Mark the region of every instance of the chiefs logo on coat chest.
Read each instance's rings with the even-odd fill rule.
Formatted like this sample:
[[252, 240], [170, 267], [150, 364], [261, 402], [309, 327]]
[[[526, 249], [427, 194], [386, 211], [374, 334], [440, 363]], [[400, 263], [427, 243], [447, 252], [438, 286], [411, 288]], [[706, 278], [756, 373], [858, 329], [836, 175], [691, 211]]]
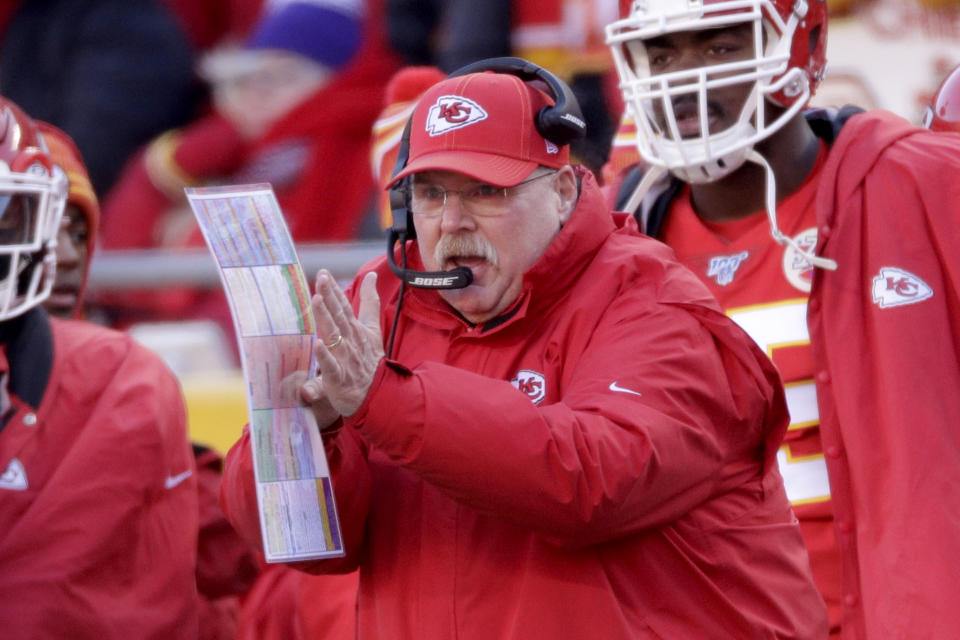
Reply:
[[510, 382], [517, 389], [529, 397], [534, 404], [538, 404], [544, 399], [546, 390], [546, 384], [544, 375], [538, 372], [527, 370], [520, 370]]

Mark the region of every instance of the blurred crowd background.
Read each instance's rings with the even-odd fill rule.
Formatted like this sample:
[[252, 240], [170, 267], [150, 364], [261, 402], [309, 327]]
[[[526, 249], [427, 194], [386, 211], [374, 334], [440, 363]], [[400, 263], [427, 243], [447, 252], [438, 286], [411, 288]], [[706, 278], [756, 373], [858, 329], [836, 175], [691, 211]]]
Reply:
[[[193, 440], [223, 452], [239, 434], [246, 408], [229, 312], [215, 270], [184, 198], [183, 187], [269, 182], [273, 186], [308, 274], [324, 265], [347, 280], [361, 263], [381, 252], [390, 217], [382, 186], [392, 169], [399, 132], [418, 93], [440, 75], [480, 58], [516, 54], [546, 67], [572, 84], [588, 121], [589, 135], [574, 150], [577, 159], [603, 178], [603, 167], [615, 167], [618, 153], [633, 156], [632, 141], [614, 137], [623, 111], [603, 29], [630, 7], [625, 0], [9, 0], [0, 5], [0, 91], [33, 116], [61, 127], [75, 140], [87, 164], [100, 209], [85, 315], [91, 320], [128, 331], [161, 354], [183, 381]], [[828, 40], [828, 74], [813, 105], [886, 108], [918, 124], [923, 108], [944, 76], [960, 62], [960, 0], [827, 0], [831, 17]], [[394, 74], [412, 66], [421, 71], [401, 77]]]

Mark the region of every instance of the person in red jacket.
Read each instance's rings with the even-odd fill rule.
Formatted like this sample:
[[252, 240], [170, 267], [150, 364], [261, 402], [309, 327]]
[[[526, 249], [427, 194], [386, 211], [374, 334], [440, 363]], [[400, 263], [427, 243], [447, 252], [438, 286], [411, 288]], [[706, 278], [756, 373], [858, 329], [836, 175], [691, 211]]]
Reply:
[[[291, 565], [321, 574], [359, 570], [358, 637], [484, 639], [823, 638], [827, 614], [811, 578], [808, 559], [774, 459], [788, 419], [777, 371], [745, 333], [724, 315], [701, 283], [661, 245], [612, 217], [591, 171], [569, 164], [569, 143], [583, 127], [571, 91], [554, 76], [520, 59], [489, 60], [431, 87], [419, 101], [410, 121], [409, 140], [398, 153], [395, 250], [364, 267], [345, 294], [326, 270], [317, 274], [313, 305], [319, 333], [315, 348], [320, 373], [300, 390], [322, 429], [339, 513], [345, 557]], [[220, 503], [238, 531], [254, 544], [261, 544], [249, 431], [228, 453]], [[544, 80], [551, 96], [525, 81]]]
[[[214, 450], [195, 444], [191, 447], [195, 458], [199, 511], [196, 579], [200, 600], [198, 640], [229, 640], [236, 637], [240, 608], [240, 597], [246, 594], [258, 573], [253, 551], [238, 537], [224, 517], [217, 500], [222, 468], [222, 457]], [[53, 165], [64, 172], [68, 185], [68, 195], [56, 245], [56, 274], [50, 296], [43, 301], [44, 308], [51, 316], [63, 318], [82, 318], [83, 302], [99, 217], [99, 207], [80, 153], [69, 136], [61, 130], [45, 122], [35, 121], [46, 145]]]
[[957, 313], [960, 263], [949, 246], [960, 221], [960, 136], [924, 131], [889, 113], [848, 107], [837, 110], [803, 110], [824, 74], [827, 20], [824, 2], [701, 3], [668, 0], [651, 4], [635, 3], [630, 16], [608, 27], [608, 36], [646, 170], [625, 179], [619, 207], [635, 216], [647, 233], [666, 242], [708, 287], [725, 311], [770, 355], [784, 378], [792, 423], [776, 457], [809, 550], [815, 579], [829, 609], [833, 638], [947, 638], [960, 634], [954, 603], [960, 594], [959, 516], [929, 507], [933, 495], [937, 504], [960, 504], [960, 432], [951, 427], [960, 417], [960, 317]]
[[176, 378], [158, 357], [126, 335], [83, 322], [50, 318], [41, 306], [54, 285], [56, 239], [68, 191], [65, 172], [54, 166], [35, 122], [10, 101], [0, 97], [0, 268], [0, 511], [0, 624], [6, 637], [102, 639], [155, 638], [196, 639], [198, 603], [195, 574], [197, 547], [197, 491], [194, 462], [186, 434], [184, 405]]
[[[215, 109], [207, 116], [157, 137], [128, 165], [117, 184], [103, 199], [102, 246], [107, 249], [203, 247], [203, 238], [186, 203], [184, 187], [220, 184], [271, 183], [295, 243], [342, 242], [379, 232], [375, 218], [374, 182], [368, 168], [371, 128], [382, 105], [385, 85], [397, 64], [382, 32], [381, 0], [321, 1], [296, 0], [268, 6], [241, 48], [209, 55], [202, 68], [213, 88]], [[118, 327], [144, 321], [202, 318], [220, 322], [228, 336], [234, 332], [223, 295], [180, 287], [164, 291], [126, 292], [122, 295], [98, 295], [94, 302]]]
[[373, 182], [367, 168], [370, 130], [382, 103], [384, 86], [395, 67], [379, 32], [379, 11], [376, 0], [344, 2], [295, 0], [267, 9], [240, 49], [214, 52], [205, 58], [201, 69], [212, 85], [215, 109], [210, 115], [155, 139], [126, 171], [104, 202], [103, 245], [107, 248], [139, 248], [162, 246], [203, 246], [202, 237], [186, 210], [183, 188], [197, 185], [270, 182], [296, 242], [343, 241], [361, 236], [365, 216], [372, 211]]
[[313, 575], [297, 570], [288, 564], [265, 564], [256, 582], [243, 599], [236, 640], [354, 640], [356, 636], [356, 607], [358, 576], [356, 571], [340, 575]]
[[261, 571], [254, 551], [233, 529], [219, 506], [218, 498], [222, 476], [223, 458], [219, 452], [194, 442], [192, 447], [197, 469], [199, 521], [196, 579], [200, 602], [198, 640], [237, 640], [240, 623], [240, 610]]

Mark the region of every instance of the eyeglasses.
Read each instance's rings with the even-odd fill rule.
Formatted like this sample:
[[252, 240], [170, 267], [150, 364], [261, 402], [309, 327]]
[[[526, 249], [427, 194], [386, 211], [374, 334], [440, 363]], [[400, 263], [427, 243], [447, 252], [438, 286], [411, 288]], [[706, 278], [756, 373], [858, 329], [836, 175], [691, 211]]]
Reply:
[[404, 191], [409, 199], [411, 212], [419, 217], [426, 218], [438, 217], [443, 213], [449, 194], [457, 194], [461, 204], [468, 212], [479, 217], [499, 215], [504, 211], [511, 191], [542, 178], [555, 175], [558, 171], [552, 171], [528, 179], [510, 187], [499, 187], [482, 183], [475, 183], [458, 190], [450, 190], [428, 183], [414, 183]]

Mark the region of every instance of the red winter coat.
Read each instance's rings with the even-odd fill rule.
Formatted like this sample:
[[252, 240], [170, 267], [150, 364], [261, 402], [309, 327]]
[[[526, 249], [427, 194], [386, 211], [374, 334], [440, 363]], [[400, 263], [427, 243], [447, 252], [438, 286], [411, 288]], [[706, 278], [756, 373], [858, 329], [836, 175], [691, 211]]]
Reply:
[[[26, 324], [14, 344], [7, 333], [0, 370], [11, 364], [13, 393], [13, 410], [0, 433], [0, 624], [4, 638], [69, 638], [73, 640], [195, 640], [197, 636], [197, 597], [195, 571], [197, 548], [197, 493], [193, 456], [186, 436], [184, 408], [177, 380], [160, 359], [125, 335], [86, 323], [50, 319], [38, 308], [3, 324], [4, 333], [20, 320]], [[43, 343], [52, 348], [52, 367], [39, 403], [17, 388], [35, 386], [17, 379], [17, 371], [29, 370], [32, 381], [45, 378]], [[27, 352], [14, 345], [28, 344]]]
[[843, 127], [823, 170], [816, 205], [822, 254], [839, 262], [836, 272], [816, 271], [807, 311], [814, 356], [822, 438], [829, 472], [838, 542], [843, 556], [844, 638], [948, 638], [960, 636], [960, 619], [956, 604], [960, 593], [960, 383], [960, 263], [956, 252], [960, 213], [960, 136], [921, 130], [890, 114], [877, 112], [854, 116]]
[[[364, 405], [326, 440], [347, 557], [304, 564], [303, 569], [332, 572], [360, 568], [358, 635], [362, 638], [554, 639], [729, 638], [824, 638], [826, 610], [812, 582], [807, 556], [774, 460], [788, 419], [776, 369], [751, 340], [724, 315], [693, 275], [676, 263], [664, 245], [616, 227], [591, 176], [584, 176], [579, 206], [537, 264], [526, 273], [519, 301], [500, 321], [486, 328], [465, 323], [432, 291], [410, 290], [405, 295], [393, 361], [381, 363]], [[259, 534], [248, 436], [228, 454], [222, 498], [228, 518], [254, 542]], [[384, 333], [392, 322], [399, 286], [381, 258], [367, 268], [378, 271]], [[421, 266], [413, 244], [409, 252], [413, 268]]]

